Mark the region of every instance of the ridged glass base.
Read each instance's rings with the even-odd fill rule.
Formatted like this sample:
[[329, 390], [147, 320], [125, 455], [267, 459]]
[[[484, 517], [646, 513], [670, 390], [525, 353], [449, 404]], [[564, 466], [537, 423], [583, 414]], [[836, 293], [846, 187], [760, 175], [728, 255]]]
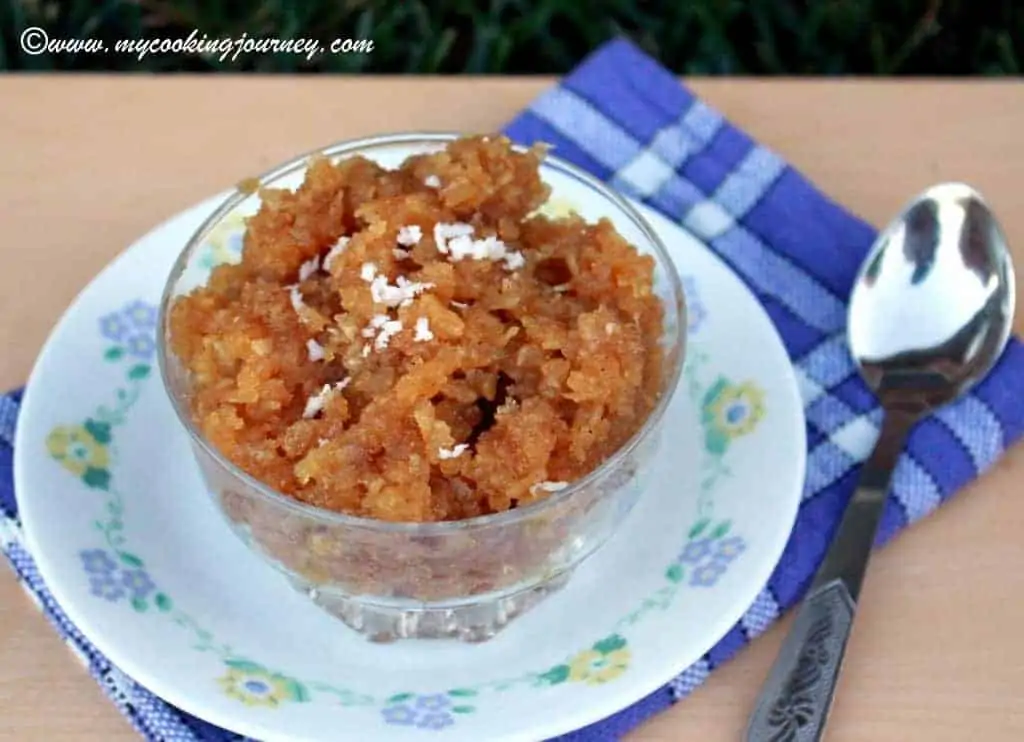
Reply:
[[494, 637], [510, 622], [562, 588], [568, 581], [572, 571], [566, 571], [541, 584], [500, 596], [484, 595], [476, 602], [462, 602], [453, 606], [431, 606], [407, 607], [375, 603], [335, 591], [320, 589], [295, 577], [290, 578], [293, 586], [326, 611], [372, 642], [387, 643], [403, 639], [455, 639], [469, 643], [484, 642]]

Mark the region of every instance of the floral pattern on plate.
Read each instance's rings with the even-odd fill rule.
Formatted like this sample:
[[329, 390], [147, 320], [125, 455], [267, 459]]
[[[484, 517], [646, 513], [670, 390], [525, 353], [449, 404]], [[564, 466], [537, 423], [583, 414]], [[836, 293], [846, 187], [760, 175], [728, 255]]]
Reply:
[[302, 684], [293, 678], [271, 671], [254, 662], [239, 659], [225, 661], [227, 668], [224, 674], [216, 680], [226, 695], [248, 706], [257, 706], [274, 707], [287, 702], [305, 702], [310, 700], [310, 694]]
[[241, 257], [244, 238], [245, 217], [237, 211], [228, 215], [213, 228], [207, 238], [204, 247], [199, 254], [199, 267], [205, 270], [209, 270], [221, 264], [238, 262]]
[[[532, 673], [455, 690], [407, 690], [382, 698], [320, 682], [295, 678], [237, 654], [159, 590], [157, 577], [148, 572], [142, 558], [125, 549], [128, 539], [124, 522], [124, 498], [118, 490], [114, 473], [116, 433], [137, 400], [143, 383], [149, 376], [156, 325], [157, 307], [138, 300], [99, 318], [99, 332], [110, 344], [102, 357], [111, 364], [123, 364], [123, 383], [114, 390], [114, 406], [102, 405], [82, 423], [55, 427], [44, 442], [51, 458], [90, 490], [102, 492], [107, 496], [95, 525], [104, 542], [79, 551], [83, 573], [94, 599], [129, 605], [136, 611], [162, 615], [193, 635], [195, 651], [215, 654], [223, 665], [222, 675], [213, 679], [222, 693], [246, 706], [273, 709], [289, 703], [331, 702], [346, 706], [376, 706], [382, 724], [440, 731], [455, 724], [458, 717], [473, 713], [486, 695], [499, 694], [514, 687], [549, 688], [566, 684], [596, 686], [611, 683], [629, 671], [633, 657], [626, 632], [652, 611], [668, 609], [681, 589], [708, 589], [717, 585], [748, 547], [743, 536], [731, 533], [731, 520], [714, 519], [712, 491], [717, 480], [730, 474], [725, 458], [733, 442], [754, 432], [767, 410], [763, 392], [752, 382], [737, 383], [717, 374], [709, 385], [702, 378], [709, 359], [692, 340], [707, 316], [693, 279], [687, 282], [691, 344], [685, 375], [690, 396], [699, 406], [705, 445], [697, 518], [686, 532], [679, 554], [664, 572], [664, 584], [614, 625], [613, 632], [575, 652], [560, 664]], [[211, 250], [226, 250], [223, 234]]]
[[407, 693], [399, 693], [386, 700], [381, 712], [382, 718], [386, 724], [404, 726], [414, 726], [421, 729], [439, 730], [454, 724], [457, 715], [471, 713], [476, 709], [472, 706], [465, 703], [463, 699], [477, 695], [473, 690], [452, 690], [442, 693], [421, 694]]

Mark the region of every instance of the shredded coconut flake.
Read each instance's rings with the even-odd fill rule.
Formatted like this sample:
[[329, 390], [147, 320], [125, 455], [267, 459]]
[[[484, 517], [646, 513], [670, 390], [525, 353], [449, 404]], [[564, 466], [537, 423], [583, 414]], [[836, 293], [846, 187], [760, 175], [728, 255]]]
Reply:
[[450, 302], [452, 306], [456, 307], [460, 309], [464, 309], [468, 308], [469, 305], [465, 303], [454, 300]]
[[320, 268], [320, 256], [315, 256], [309, 260], [308, 260], [301, 265], [299, 271], [299, 281], [305, 281], [314, 275]]
[[315, 362], [324, 360], [325, 354], [323, 346], [314, 339], [308, 339], [306, 345], [307, 345], [309, 360]]
[[457, 458], [467, 450], [468, 450], [469, 444], [461, 443], [456, 445], [451, 449], [440, 448], [438, 451], [438, 457], [442, 460], [447, 460]]
[[[332, 385], [326, 383], [318, 393], [312, 396], [308, 399], [302, 416], [307, 419], [313, 418], [321, 412], [332, 394], [341, 392], [348, 386], [351, 380], [350, 378], [346, 378]], [[320, 445], [323, 445], [325, 439], [321, 439]]]
[[403, 330], [403, 323], [399, 320], [388, 320], [381, 328], [374, 342], [374, 347], [377, 351], [381, 351], [387, 348], [391, 338]]
[[422, 229], [417, 225], [409, 225], [400, 228], [397, 235], [397, 242], [401, 245], [408, 247], [412, 247], [419, 243], [422, 237]]
[[303, 414], [304, 418], [309, 419], [314, 417], [321, 412], [328, 398], [332, 392], [331, 385], [325, 384], [319, 392], [311, 397], [307, 400]]
[[473, 227], [465, 223], [457, 222], [455, 223], [438, 223], [434, 225], [433, 234], [438, 251], [444, 254], [449, 254], [449, 242], [454, 239], [471, 237], [473, 233]]
[[385, 314], [378, 314], [371, 317], [371, 318], [368, 326], [362, 329], [361, 333], [362, 337], [371, 339], [375, 337], [380, 329], [392, 318]]
[[503, 261], [507, 270], [517, 270], [525, 265], [525, 260], [519, 252], [509, 250], [504, 242], [496, 237], [490, 236], [479, 239], [473, 239], [473, 227], [465, 223], [437, 223], [434, 228], [434, 239], [439, 252], [448, 256], [451, 261], [457, 262], [465, 259]]
[[362, 279], [367, 282], [373, 282], [377, 276], [377, 270], [376, 265], [370, 262], [367, 262], [362, 265], [360, 274]]
[[416, 320], [415, 328], [414, 341], [419, 342], [424, 342], [433, 340], [435, 336], [430, 329], [429, 324], [429, 319], [426, 317], [421, 317]]
[[508, 251], [504, 258], [505, 268], [510, 271], [520, 270], [525, 264], [525, 259], [521, 253], [514, 251]]
[[425, 178], [424, 183], [427, 186], [433, 188], [439, 188], [441, 185], [440, 179], [435, 175], [430, 175]]
[[403, 260], [409, 257], [410, 255], [409, 251], [399, 248], [394, 248], [392, 252], [394, 257], [398, 260]]
[[365, 358], [369, 356], [371, 352], [371, 346], [369, 345], [364, 345], [364, 346], [361, 353], [362, 357]]
[[419, 294], [434, 287], [434, 283], [411, 282], [403, 276], [398, 277], [394, 285], [388, 283], [386, 276], [378, 275], [371, 280], [371, 294], [374, 302], [390, 307], [407, 306]]
[[297, 313], [301, 314], [303, 310], [306, 306], [303, 300], [302, 293], [297, 285], [293, 285], [289, 287], [289, 297], [293, 308]]
[[330, 250], [324, 258], [323, 263], [324, 270], [329, 272], [335, 259], [341, 255], [349, 244], [350, 238], [346, 236], [342, 236]]
[[532, 494], [536, 495], [541, 492], [550, 493], [555, 493], [569, 486], [568, 482], [544, 481], [532, 485], [530, 489]]

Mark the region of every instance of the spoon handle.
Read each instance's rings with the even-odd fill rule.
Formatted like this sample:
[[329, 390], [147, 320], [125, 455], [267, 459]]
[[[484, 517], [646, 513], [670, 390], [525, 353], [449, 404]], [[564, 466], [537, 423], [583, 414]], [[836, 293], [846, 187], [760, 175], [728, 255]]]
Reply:
[[854, 618], [857, 602], [895, 465], [914, 418], [896, 410], [887, 414], [878, 441], [862, 469], [857, 487], [844, 513], [833, 541], [798, 611], [759, 696], [746, 733], [746, 742], [817, 742], [822, 739]]

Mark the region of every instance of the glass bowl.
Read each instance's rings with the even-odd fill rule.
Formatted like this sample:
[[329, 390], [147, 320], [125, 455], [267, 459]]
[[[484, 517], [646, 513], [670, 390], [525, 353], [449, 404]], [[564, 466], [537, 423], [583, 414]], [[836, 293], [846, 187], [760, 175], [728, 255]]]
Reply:
[[[296, 589], [369, 640], [382, 642], [405, 638], [451, 638], [480, 642], [493, 636], [510, 621], [565, 584], [574, 570], [615, 532], [637, 502], [659, 442], [662, 419], [679, 380], [684, 357], [686, 320], [682, 285], [664, 245], [638, 212], [623, 198], [580, 169], [549, 155], [541, 166], [541, 176], [553, 189], [546, 209], [572, 208], [589, 222], [607, 216], [626, 240], [655, 259], [655, 289], [664, 306], [664, 381], [657, 404], [640, 430], [618, 451], [588, 475], [539, 502], [505, 512], [460, 521], [431, 523], [397, 523], [354, 517], [309, 506], [269, 488], [227, 460], [199, 433], [189, 410], [189, 377], [168, 346], [168, 308], [175, 297], [205, 283], [213, 264], [239, 259], [245, 217], [257, 212], [261, 199], [249, 188], [233, 192], [195, 232], [174, 265], [162, 298], [158, 352], [161, 374], [176, 413], [187, 432], [206, 486], [234, 533], [284, 575]], [[295, 158], [258, 178], [261, 185], [295, 189], [302, 181], [310, 154], [321, 154], [335, 160], [358, 154], [393, 168], [410, 155], [439, 150], [459, 134], [407, 133], [343, 142]]]

